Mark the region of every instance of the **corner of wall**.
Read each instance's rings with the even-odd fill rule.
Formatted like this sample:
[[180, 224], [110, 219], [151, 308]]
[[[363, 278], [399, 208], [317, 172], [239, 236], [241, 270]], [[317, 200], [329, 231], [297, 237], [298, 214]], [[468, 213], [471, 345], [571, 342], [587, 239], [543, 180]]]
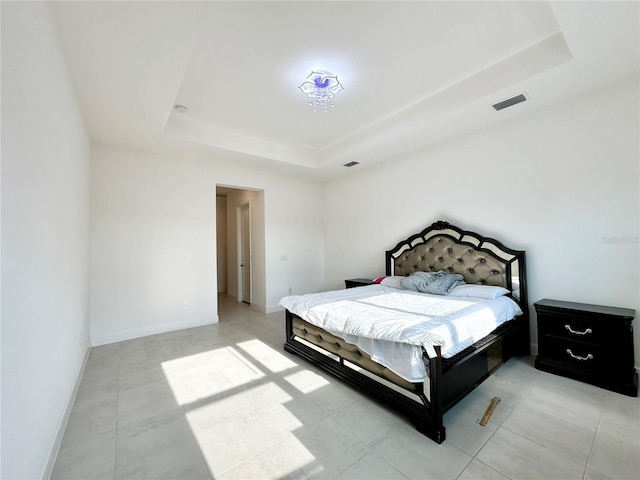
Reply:
[[63, 414], [57, 427], [51, 447], [49, 451], [49, 455], [45, 465], [43, 473], [41, 478], [48, 480], [51, 477], [64, 435], [79, 388], [90, 353], [91, 347], [87, 347], [83, 361], [76, 380], [67, 400]]

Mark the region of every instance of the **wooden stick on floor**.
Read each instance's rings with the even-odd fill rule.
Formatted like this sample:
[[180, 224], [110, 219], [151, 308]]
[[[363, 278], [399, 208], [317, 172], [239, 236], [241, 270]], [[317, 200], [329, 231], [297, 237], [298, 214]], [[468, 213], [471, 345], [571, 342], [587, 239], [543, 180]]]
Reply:
[[500, 397], [493, 397], [484, 415], [480, 421], [479, 424], [482, 426], [486, 426], [495, 408], [500, 401]]

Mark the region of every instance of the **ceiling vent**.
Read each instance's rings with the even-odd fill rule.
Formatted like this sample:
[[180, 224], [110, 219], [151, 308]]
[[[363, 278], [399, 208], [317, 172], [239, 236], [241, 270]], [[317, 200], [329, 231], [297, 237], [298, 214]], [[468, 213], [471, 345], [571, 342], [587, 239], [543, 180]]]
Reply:
[[346, 164], [343, 165], [346, 167], [352, 167], [359, 164], [359, 162], [353, 161], [351, 162], [350, 162]]
[[528, 99], [524, 94], [520, 94], [502, 101], [497, 103], [492, 106], [498, 111], [525, 101]]

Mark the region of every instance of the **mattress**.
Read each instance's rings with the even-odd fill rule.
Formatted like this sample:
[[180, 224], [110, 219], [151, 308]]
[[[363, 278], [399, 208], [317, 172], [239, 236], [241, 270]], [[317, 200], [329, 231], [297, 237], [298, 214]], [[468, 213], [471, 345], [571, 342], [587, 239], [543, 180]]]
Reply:
[[435, 354], [434, 346], [440, 346], [443, 357], [450, 358], [490, 333], [503, 323], [522, 313], [517, 303], [507, 296], [490, 299], [434, 295], [379, 285], [360, 287], [313, 294], [287, 296], [281, 299], [280, 305], [306, 321], [342, 338], [347, 342], [356, 345], [371, 356], [373, 360], [385, 366], [406, 380], [412, 382], [423, 382], [428, 376], [422, 357], [423, 347], [430, 356]]

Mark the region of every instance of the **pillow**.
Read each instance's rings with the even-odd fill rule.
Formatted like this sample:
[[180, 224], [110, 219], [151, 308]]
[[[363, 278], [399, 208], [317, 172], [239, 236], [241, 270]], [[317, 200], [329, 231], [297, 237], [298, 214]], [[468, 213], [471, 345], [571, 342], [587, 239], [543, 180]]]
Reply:
[[408, 277], [404, 278], [401, 283], [401, 287], [405, 289], [426, 293], [438, 295], [447, 295], [457, 286], [464, 285], [464, 279], [462, 275], [458, 274], [451, 274], [443, 270], [436, 272], [421, 272], [423, 271], [414, 272]]
[[387, 278], [386, 276], [381, 276], [376, 278], [371, 282], [374, 284], [380, 284], [383, 280]]
[[382, 285], [393, 288], [401, 288], [401, 281], [407, 277], [401, 276], [389, 276], [384, 278], [381, 282]]
[[479, 285], [471, 284], [466, 284], [453, 288], [449, 294], [450, 296], [465, 297], [473, 297], [485, 299], [495, 299], [506, 294], [510, 293], [509, 290], [500, 286]]

